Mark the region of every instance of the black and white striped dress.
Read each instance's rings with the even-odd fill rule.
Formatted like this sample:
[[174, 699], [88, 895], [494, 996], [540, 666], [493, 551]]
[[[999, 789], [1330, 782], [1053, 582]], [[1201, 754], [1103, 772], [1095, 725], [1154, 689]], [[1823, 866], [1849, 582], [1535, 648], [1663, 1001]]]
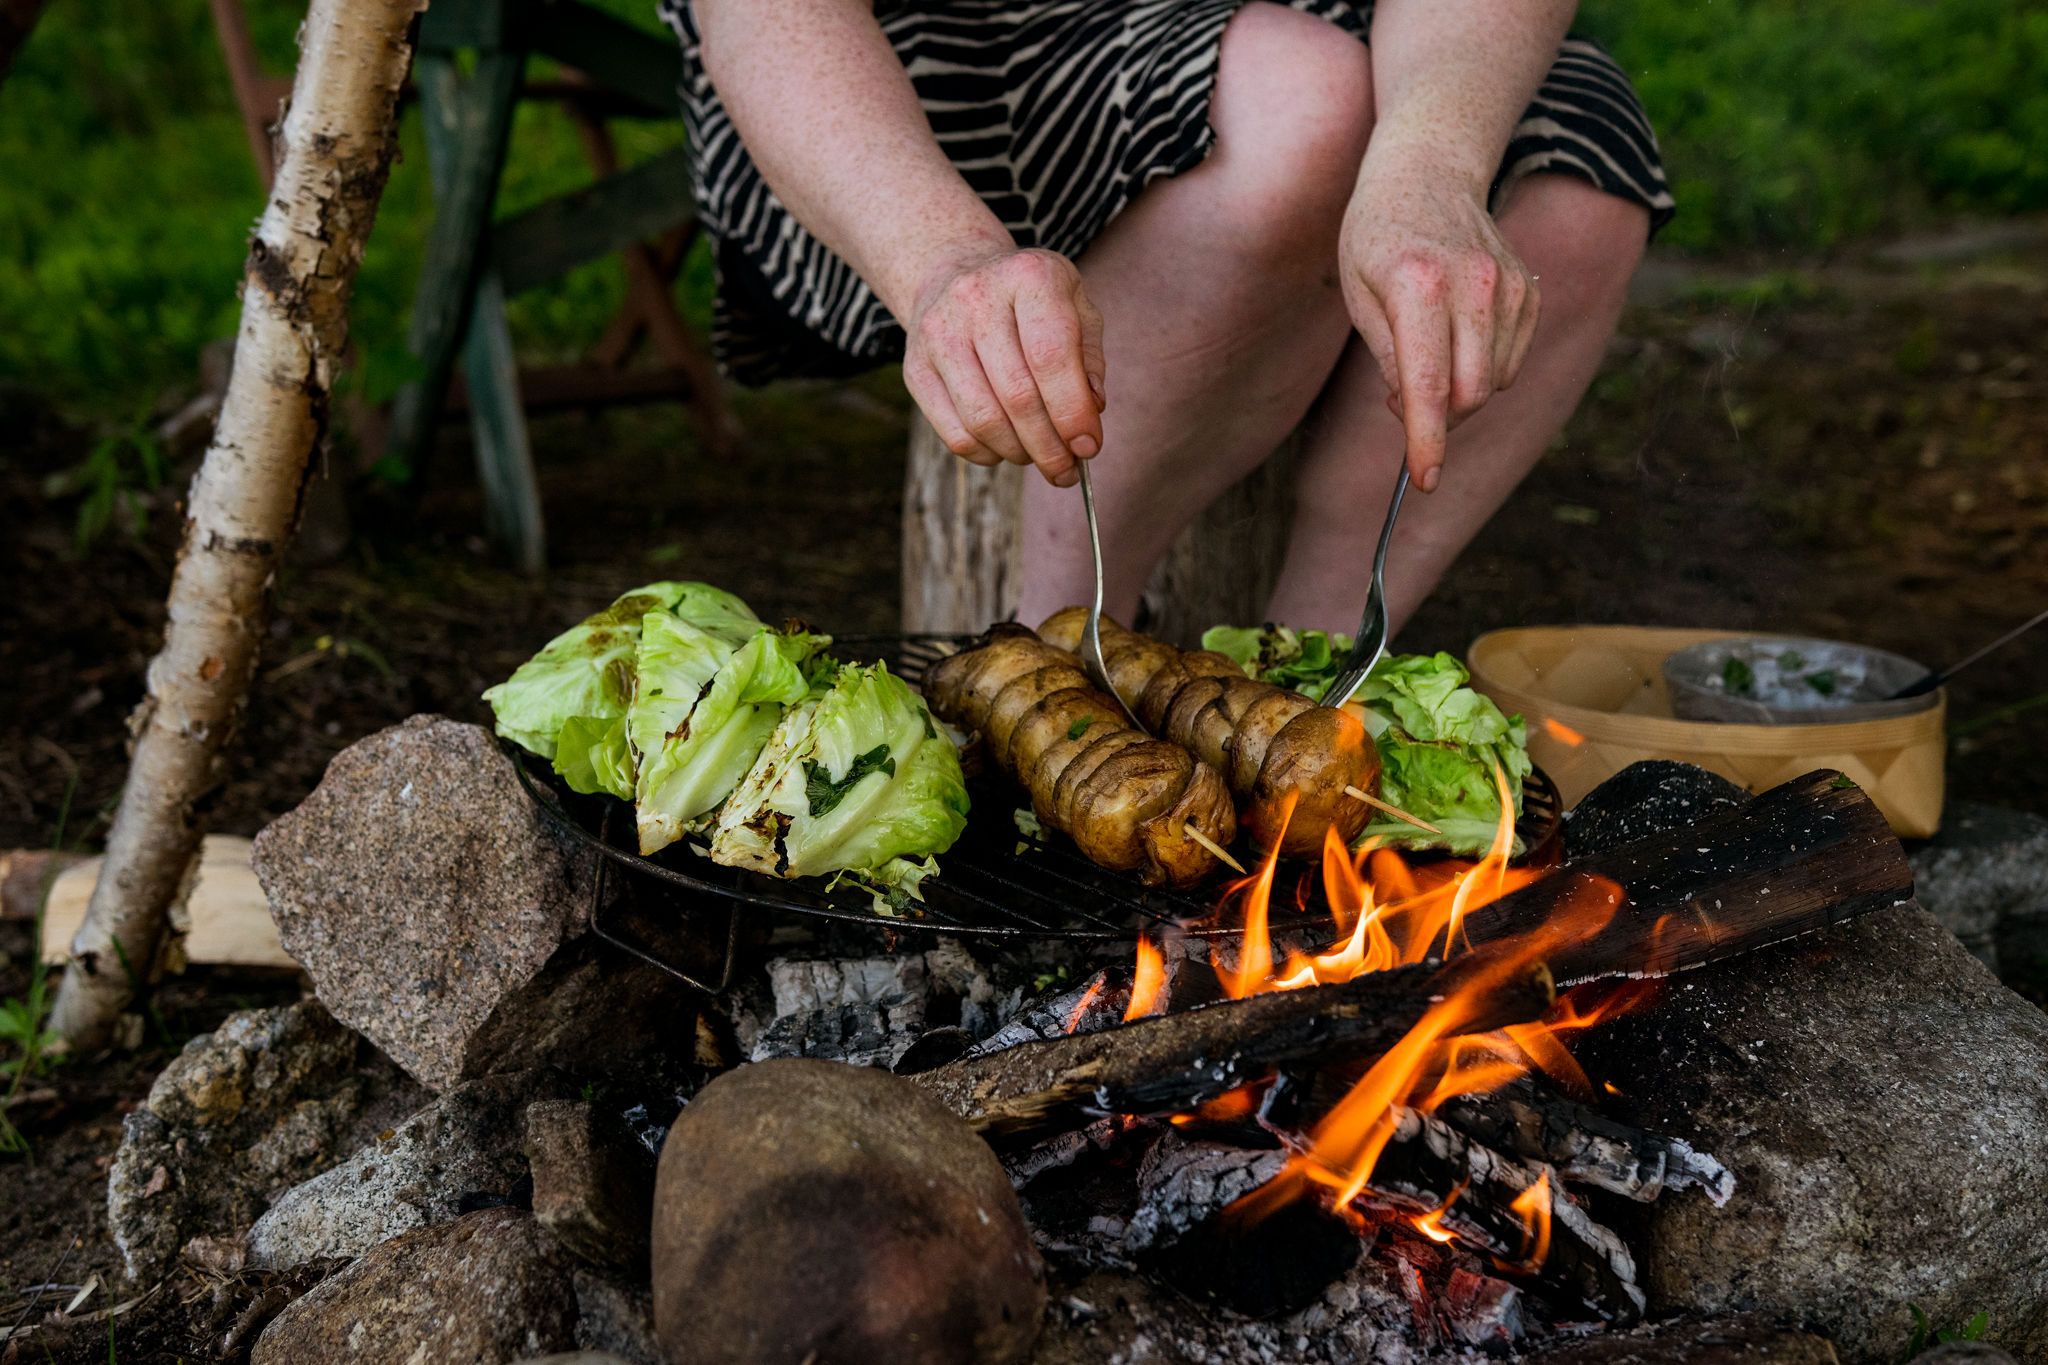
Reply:
[[[877, 0], [876, 12], [948, 157], [1019, 242], [1076, 258], [1148, 184], [1199, 165], [1214, 142], [1207, 115], [1224, 27], [1245, 0]], [[683, 43], [684, 75], [681, 93], [703, 226], [715, 245], [718, 277], [713, 346], [727, 373], [748, 384], [789, 376], [847, 374], [902, 357], [904, 337], [898, 322], [847, 264], [798, 224], [761, 178], [703, 68], [700, 41], [688, 0], [661, 0], [661, 14]], [[1494, 202], [1511, 182], [1537, 170], [1570, 174], [1649, 209], [1654, 230], [1674, 211], [1654, 133], [1627, 76], [1597, 43], [1570, 37], [1512, 136], [1493, 186]], [[1371, 0], [1285, 0], [1292, 8], [1324, 18], [1365, 40], [1371, 17]]]

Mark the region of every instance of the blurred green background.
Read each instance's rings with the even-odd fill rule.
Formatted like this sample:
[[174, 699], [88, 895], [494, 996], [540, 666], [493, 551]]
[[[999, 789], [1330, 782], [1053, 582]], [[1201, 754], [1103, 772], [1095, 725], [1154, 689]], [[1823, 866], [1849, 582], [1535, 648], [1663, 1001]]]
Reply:
[[[2034, 0], [1588, 0], [1578, 26], [1608, 44], [1636, 80], [1661, 135], [1681, 212], [1662, 240], [1691, 252], [1779, 246], [1809, 252], [1962, 213], [1993, 216], [2048, 207], [2048, 9]], [[199, 347], [234, 330], [239, 264], [261, 197], [203, 0], [54, 0], [0, 92], [0, 377], [28, 382], [83, 419], [124, 420], [168, 389], [193, 383]], [[399, 356], [429, 208], [424, 151], [412, 116], [355, 294], [355, 343], [369, 370]], [[529, 360], [568, 359], [597, 337], [624, 289], [619, 263], [607, 260], [513, 301], [514, 337]], [[590, 173], [571, 124], [552, 105], [521, 107], [499, 206], [506, 213], [587, 181]], [[267, 69], [288, 74], [303, 0], [244, 0]], [[675, 142], [679, 125], [615, 124], [628, 163]], [[700, 250], [685, 278], [685, 305], [701, 317], [708, 305], [708, 266]], [[607, 0], [606, 7], [654, 30], [651, 0]]]

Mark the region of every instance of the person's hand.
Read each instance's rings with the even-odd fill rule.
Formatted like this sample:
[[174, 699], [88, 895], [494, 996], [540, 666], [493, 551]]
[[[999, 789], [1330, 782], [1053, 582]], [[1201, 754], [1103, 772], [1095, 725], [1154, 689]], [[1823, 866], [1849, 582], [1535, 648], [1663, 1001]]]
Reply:
[[1042, 249], [990, 252], [946, 265], [927, 280], [906, 323], [907, 344], [903, 370], [906, 386], [949, 450], [977, 464], [1035, 464], [1048, 482], [1065, 488], [1078, 480], [1074, 459], [1092, 457], [1101, 450], [1105, 373], [1101, 316], [1087, 298], [1077, 268], [1063, 256]]
[[1339, 245], [1340, 278], [1348, 310], [1390, 389], [1389, 405], [1406, 426], [1408, 468], [1418, 486], [1429, 492], [1437, 485], [1448, 431], [1514, 382], [1535, 333], [1540, 303], [1537, 282], [1502, 237], [1479, 194], [1432, 167], [1373, 166], [1370, 157], [1347, 209]]

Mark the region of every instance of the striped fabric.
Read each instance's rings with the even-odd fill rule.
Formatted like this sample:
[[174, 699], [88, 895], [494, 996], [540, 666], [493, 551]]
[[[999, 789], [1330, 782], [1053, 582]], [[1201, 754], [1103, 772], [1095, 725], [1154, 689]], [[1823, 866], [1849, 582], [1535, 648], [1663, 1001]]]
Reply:
[[[1199, 165], [1214, 141], [1207, 116], [1224, 26], [1245, 0], [877, 0], [877, 17], [909, 74], [942, 149], [1021, 245], [1077, 257], [1149, 183]], [[709, 81], [689, 0], [661, 0], [661, 14], [683, 43], [682, 97], [702, 222], [716, 247], [719, 281], [712, 342], [722, 366], [740, 382], [755, 384], [781, 377], [848, 374], [902, 357], [905, 336], [896, 320], [849, 267], [793, 219], [761, 178]], [[1517, 178], [1540, 170], [1570, 174], [1650, 209], [1654, 229], [1670, 217], [1672, 206], [1653, 131], [1627, 77], [1596, 43], [1571, 37], [1513, 135], [1494, 185], [1494, 202]], [[1366, 39], [1372, 6], [1350, 0], [1285, 0]]]

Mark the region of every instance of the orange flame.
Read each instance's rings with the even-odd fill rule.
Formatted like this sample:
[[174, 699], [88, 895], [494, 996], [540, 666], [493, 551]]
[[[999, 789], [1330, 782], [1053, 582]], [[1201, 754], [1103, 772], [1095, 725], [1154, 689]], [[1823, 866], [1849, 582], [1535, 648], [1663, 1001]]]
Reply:
[[[1534, 1070], [1542, 1070], [1575, 1094], [1590, 1097], [1593, 1086], [1565, 1047], [1565, 1039], [1643, 998], [1646, 983], [1630, 983], [1597, 996], [1582, 990], [1562, 998], [1543, 1020], [1476, 1035], [1496, 991], [1526, 974], [1563, 944], [1599, 933], [1624, 902], [1614, 883], [1589, 878], [1565, 896], [1544, 924], [1529, 932], [1489, 944], [1482, 962], [1466, 975], [1326, 1113], [1278, 1177], [1234, 1206], [1239, 1216], [1258, 1217], [1319, 1187], [1348, 1215], [1407, 1108], [1428, 1113], [1455, 1096], [1492, 1090]], [[1225, 896], [1243, 901], [1244, 926], [1235, 967], [1219, 961], [1217, 971], [1224, 993], [1237, 1000], [1261, 992], [1341, 983], [1365, 974], [1471, 950], [1464, 928], [1472, 913], [1545, 874], [1513, 864], [1513, 808], [1505, 774], [1495, 769], [1503, 814], [1488, 852], [1476, 861], [1449, 860], [1412, 865], [1390, 850], [1369, 845], [1353, 852], [1332, 832], [1326, 837], [1320, 873], [1338, 940], [1321, 954], [1289, 950], [1285, 966], [1275, 972], [1269, 912], [1278, 859], [1270, 853], [1254, 875], [1229, 886]], [[1530, 1266], [1540, 1264], [1549, 1240], [1548, 1176], [1541, 1195], [1528, 1193], [1516, 1206], [1530, 1230]], [[1441, 1224], [1446, 1206], [1410, 1220], [1421, 1233], [1441, 1242], [1454, 1237]], [[1150, 945], [1140, 943], [1140, 977]]]
[[1576, 748], [1585, 742], [1586, 737], [1552, 717], [1544, 717], [1542, 723], [1545, 731], [1554, 739], [1570, 747]]
[[1088, 988], [1070, 1013], [1065, 1023], [1064, 1032], [1070, 1035], [1074, 1033], [1084, 1018], [1089, 1007], [1100, 994], [1104, 984], [1104, 978], [1098, 977]]
[[1426, 1214], [1415, 1216], [1410, 1221], [1415, 1228], [1432, 1240], [1441, 1243], [1448, 1243], [1455, 1240], [1455, 1234], [1441, 1228], [1441, 1220], [1456, 1201], [1460, 1191], [1456, 1191], [1438, 1208]]
[[1164, 960], [1161, 951], [1148, 936], [1141, 935], [1138, 941], [1131, 1000], [1123, 1017], [1126, 1022], [1152, 1014], [1159, 1003], [1165, 980]]
[[1541, 1267], [1547, 1257], [1551, 1239], [1552, 1201], [1549, 1166], [1540, 1168], [1537, 1180], [1512, 1201], [1510, 1208], [1524, 1221], [1525, 1233], [1521, 1267], [1532, 1270]]

